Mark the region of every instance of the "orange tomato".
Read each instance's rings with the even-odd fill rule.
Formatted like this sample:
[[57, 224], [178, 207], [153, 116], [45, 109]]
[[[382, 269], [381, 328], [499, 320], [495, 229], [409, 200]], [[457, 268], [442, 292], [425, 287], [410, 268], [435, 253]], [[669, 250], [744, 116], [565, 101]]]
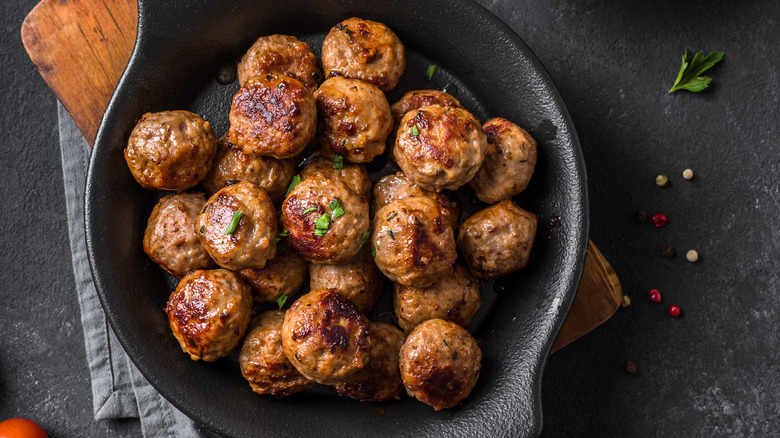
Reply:
[[49, 438], [42, 427], [35, 422], [24, 418], [13, 418], [0, 422], [0, 438]]

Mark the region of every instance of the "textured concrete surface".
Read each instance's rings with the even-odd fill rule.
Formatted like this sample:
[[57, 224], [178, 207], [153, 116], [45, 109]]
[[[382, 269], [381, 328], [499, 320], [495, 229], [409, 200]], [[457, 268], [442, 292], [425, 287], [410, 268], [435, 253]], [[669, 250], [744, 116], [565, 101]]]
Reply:
[[[634, 303], [595, 331], [549, 358], [543, 382], [545, 436], [651, 437], [656, 436], [770, 436], [780, 434], [780, 319], [778, 259], [780, 255], [780, 121], [777, 114], [780, 56], [774, 46], [780, 39], [780, 7], [770, 1], [742, 2], [669, 1], [639, 2], [480, 0], [525, 40], [545, 65], [563, 95], [579, 133], [588, 169], [592, 224], [591, 236], [614, 266]], [[0, 192], [6, 206], [0, 218], [3, 253], [0, 259], [0, 419], [20, 415], [39, 421], [53, 437], [89, 436], [108, 437], [138, 436], [134, 422], [95, 422], [92, 417], [88, 374], [70, 264], [57, 135], [55, 99], [25, 55], [19, 36], [21, 21], [37, 0], [8, 0], [0, 3], [0, 54], [3, 137], [0, 152]], [[726, 51], [725, 61], [711, 71], [713, 86], [705, 92], [668, 94], [684, 49]], [[634, 210], [666, 213], [670, 224], [660, 229], [634, 221]], [[645, 298], [647, 289], [660, 288], [664, 303], [655, 305]], [[701, 258], [695, 265], [684, 260], [684, 252], [692, 248], [698, 249]], [[674, 320], [665, 313], [668, 304], [680, 305], [684, 315]], [[663, 172], [673, 181], [666, 189], [655, 186], [654, 177]], [[660, 256], [662, 246], [672, 244], [679, 254], [670, 260]], [[630, 359], [640, 369], [635, 376], [623, 373], [623, 363]], [[684, 181], [680, 173], [689, 166], [697, 173], [694, 181]]]

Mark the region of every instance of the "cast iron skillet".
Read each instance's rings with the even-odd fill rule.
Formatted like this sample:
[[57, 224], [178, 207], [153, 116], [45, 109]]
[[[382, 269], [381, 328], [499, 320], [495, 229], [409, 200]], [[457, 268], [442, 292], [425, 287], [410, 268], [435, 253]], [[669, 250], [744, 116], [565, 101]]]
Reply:
[[[112, 328], [134, 363], [159, 392], [185, 413], [216, 432], [229, 436], [526, 436], [538, 434], [541, 428], [540, 381], [546, 356], [572, 302], [584, 264], [588, 224], [585, 172], [576, 134], [561, 97], [542, 66], [517, 35], [482, 7], [468, 0], [386, 1], [342, 0], [288, 0], [276, 2], [206, 0], [198, 1], [167, 1], [139, 0], [138, 36], [132, 57], [108, 106], [96, 138], [87, 183], [85, 219], [88, 251], [95, 285]], [[471, 396], [459, 407], [439, 413], [414, 400], [376, 404], [358, 402], [325, 390], [277, 400], [252, 393], [232, 357], [213, 363], [193, 362], [183, 353], [170, 332], [163, 308], [174, 283], [143, 254], [141, 242], [145, 224], [158, 195], [143, 189], [134, 181], [121, 155], [131, 129], [143, 112], [192, 108], [211, 121], [218, 136], [226, 130], [230, 97], [238, 86], [217, 86], [213, 80], [221, 64], [238, 59], [258, 36], [279, 33], [300, 36], [318, 53], [323, 35], [338, 22], [353, 15], [384, 22], [397, 33], [406, 46], [409, 62], [401, 84], [388, 98], [392, 103], [403, 90], [457, 85], [457, 97], [481, 119], [503, 116], [528, 129], [539, 143], [539, 159], [531, 187], [515, 200], [540, 216], [540, 228], [528, 267], [483, 289], [487, 304], [481, 318], [472, 328], [484, 354], [481, 376]], [[421, 79], [429, 62], [438, 65], [433, 83]], [[546, 220], [561, 215], [561, 223], [550, 230]]]

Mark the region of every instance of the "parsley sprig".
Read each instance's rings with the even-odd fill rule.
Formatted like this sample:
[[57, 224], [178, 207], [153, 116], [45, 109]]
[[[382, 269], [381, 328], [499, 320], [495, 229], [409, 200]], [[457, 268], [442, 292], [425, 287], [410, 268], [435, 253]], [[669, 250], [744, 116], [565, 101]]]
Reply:
[[230, 223], [225, 231], [225, 234], [228, 235], [232, 234], [236, 229], [238, 225], [243, 214], [243, 210], [238, 210], [233, 213], [232, 219]]
[[668, 93], [683, 89], [693, 92], [698, 92], [707, 89], [712, 79], [706, 76], [701, 75], [722, 60], [724, 56], [724, 52], [710, 52], [707, 56], [703, 56], [703, 51], [699, 51], [692, 58], [687, 48], [682, 57], [682, 65], [673, 86]]

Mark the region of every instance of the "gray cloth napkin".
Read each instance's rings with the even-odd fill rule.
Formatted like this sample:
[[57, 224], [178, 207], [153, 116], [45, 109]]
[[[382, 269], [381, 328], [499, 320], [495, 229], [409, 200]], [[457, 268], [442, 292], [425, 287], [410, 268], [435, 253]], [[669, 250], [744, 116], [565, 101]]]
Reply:
[[130, 360], [109, 326], [95, 290], [87, 258], [84, 224], [84, 203], [86, 175], [91, 149], [72, 119], [62, 105], [58, 103], [59, 131], [73, 269], [85, 339], [86, 357], [90, 370], [95, 420], [102, 420], [124, 418], [139, 418], [144, 438], [198, 437], [215, 437], [178, 410], [160, 395], [140, 373]]

